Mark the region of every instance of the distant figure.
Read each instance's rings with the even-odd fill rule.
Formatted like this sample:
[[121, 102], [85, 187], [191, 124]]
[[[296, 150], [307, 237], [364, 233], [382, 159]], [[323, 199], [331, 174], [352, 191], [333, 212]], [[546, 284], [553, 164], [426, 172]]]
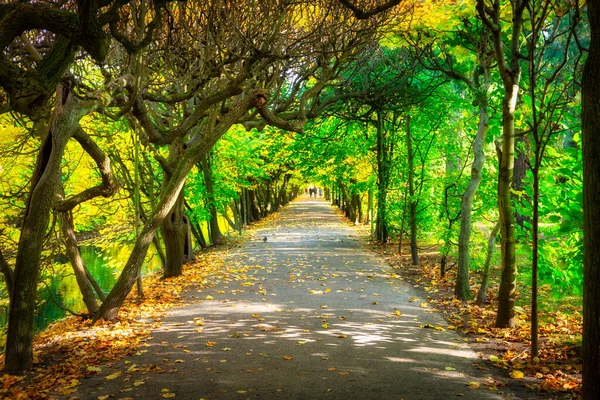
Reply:
[[322, 197], [323, 192], [322, 194], [322, 188], [318, 188], [318, 191], [319, 197]]
[[305, 188], [304, 192], [305, 190], [305, 195], [308, 194], [308, 188]]
[[267, 236], [264, 236], [263, 238], [263, 242], [267, 242], [268, 238], [267, 240]]
[[311, 188], [310, 187], [309, 192], [310, 197], [314, 196], [313, 195], [314, 190], [315, 189]]

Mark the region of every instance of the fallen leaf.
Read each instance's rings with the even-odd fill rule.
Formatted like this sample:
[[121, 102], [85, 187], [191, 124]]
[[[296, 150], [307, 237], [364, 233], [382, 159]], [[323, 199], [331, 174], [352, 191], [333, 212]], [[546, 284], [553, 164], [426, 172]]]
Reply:
[[522, 371], [518, 370], [514, 370], [508, 374], [515, 379], [521, 379], [524, 377], [524, 373]]
[[120, 373], [122, 372], [118, 371], [105, 377], [106, 380], [113, 380], [117, 378], [122, 374]]
[[292, 360], [293, 358], [293, 357], [288, 355], [285, 355], [282, 357], [286, 360]]
[[448, 366], [447, 367], [446, 365], [445, 370], [450, 371], [455, 371], [456, 369], [456, 368]]
[[133, 384], [134, 387], [137, 387], [142, 385], [145, 384], [145, 381], [134, 381]]
[[101, 372], [102, 370], [102, 368], [93, 366], [87, 366], [86, 370], [89, 372]]
[[480, 383], [476, 382], [469, 382], [467, 386], [470, 389], [474, 390], [479, 389], [480, 385]]
[[214, 299], [213, 296], [209, 295], [207, 295], [206, 298], [206, 300], [213, 300]]

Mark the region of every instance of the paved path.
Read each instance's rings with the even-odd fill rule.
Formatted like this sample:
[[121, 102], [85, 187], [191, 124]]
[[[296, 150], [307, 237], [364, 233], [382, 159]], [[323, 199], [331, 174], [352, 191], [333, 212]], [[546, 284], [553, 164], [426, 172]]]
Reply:
[[[243, 279], [220, 283], [200, 293], [194, 292], [186, 295], [214, 299], [171, 310], [163, 320], [163, 325], [153, 333], [146, 352], [130, 360], [142, 369], [110, 381], [103, 379], [114, 370], [104, 369], [103, 373], [82, 383], [77, 392], [81, 399], [93, 399], [112, 393], [111, 398], [157, 399], [172, 396], [177, 399], [449, 399], [462, 395], [469, 399], [501, 399], [507, 397], [484, 387], [484, 372], [472, 365], [479, 358], [453, 331], [424, 328], [424, 324], [441, 327], [448, 325], [438, 315], [421, 306], [424, 299], [391, 271], [382, 258], [365, 248], [354, 231], [336, 216], [332, 207], [322, 200], [301, 198], [284, 209], [274, 223], [256, 233], [254, 239], [228, 255], [230, 263], [259, 267], [241, 273]], [[469, 382], [481, 383], [480, 389], [469, 389]], [[120, 369], [125, 370], [128, 366], [121, 362]]]

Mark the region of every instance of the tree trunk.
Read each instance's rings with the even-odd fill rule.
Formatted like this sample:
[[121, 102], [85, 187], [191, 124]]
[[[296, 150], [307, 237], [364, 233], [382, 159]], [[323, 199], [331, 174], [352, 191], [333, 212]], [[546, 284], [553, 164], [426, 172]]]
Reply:
[[413, 164], [414, 160], [414, 156], [412, 148], [412, 140], [410, 128], [410, 116], [407, 116], [406, 123], [407, 158], [408, 168], [408, 177], [410, 201], [409, 210], [409, 221], [411, 241], [410, 243], [411, 251], [412, 265], [419, 265], [417, 238], [417, 202], [415, 198], [414, 173], [414, 168]]
[[13, 293], [9, 308], [9, 318], [5, 352], [5, 372], [16, 372], [25, 370], [31, 367], [33, 358], [32, 344], [33, 336], [33, 322], [42, 248], [50, 217], [51, 210], [61, 178], [61, 163], [66, 145], [79, 126], [79, 120], [94, 108], [74, 98], [67, 87], [59, 84], [57, 92], [56, 105], [49, 123], [39, 151], [26, 206], [17, 252], [14, 272]]
[[379, 242], [384, 243], [388, 241], [387, 212], [387, 192], [388, 174], [387, 167], [388, 161], [386, 155], [385, 134], [383, 117], [378, 111], [377, 116], [377, 152], [376, 156], [377, 160], [377, 184], [378, 188], [377, 199], [377, 217], [375, 230], [376, 238]]
[[588, 56], [583, 73], [582, 86], [582, 126], [584, 217], [584, 282], [583, 305], [583, 362], [582, 395], [584, 400], [596, 399], [600, 390], [600, 234], [600, 206], [598, 202], [598, 195], [600, 191], [600, 126], [600, 72], [600, 2], [590, 0], [587, 4], [589, 22], [591, 30], [591, 39]]
[[86, 269], [80, 253], [71, 216], [69, 212], [62, 212], [59, 216], [59, 221], [64, 237], [66, 252], [72, 266], [74, 274], [84, 302], [89, 314], [95, 314], [98, 310], [98, 305], [94, 293], [94, 289], [86, 273]]
[[132, 288], [137, 278], [138, 274], [150, 245], [156, 232], [164, 220], [170, 213], [178, 199], [188, 174], [192, 167], [195, 163], [192, 157], [184, 157], [179, 162], [170, 179], [157, 206], [147, 221], [137, 239], [133, 249], [126, 264], [123, 269], [115, 285], [102, 304], [94, 320], [95, 321], [101, 318], [108, 320], [114, 319], [117, 315], [119, 309]]
[[505, 51], [503, 29], [506, 23], [501, 17], [500, 2], [494, 2], [491, 7], [486, 7], [484, 0], [477, 0], [476, 8], [480, 18], [492, 34], [497, 67], [503, 83], [502, 122], [502, 147], [500, 157], [498, 191], [498, 198], [499, 218], [501, 229], [502, 274], [499, 294], [496, 327], [512, 327], [516, 326], [515, 303], [516, 281], [515, 234], [514, 216], [511, 200], [511, 188], [514, 166], [515, 130], [514, 124], [521, 74], [521, 62], [522, 56], [520, 49], [523, 42], [521, 35], [524, 11], [527, 7], [529, 0], [511, 0], [512, 18], [509, 25], [512, 30], [510, 34], [509, 49]]
[[539, 258], [539, 180], [540, 164], [539, 155], [537, 155], [534, 166], [532, 170], [534, 180], [533, 205], [532, 234], [532, 282], [531, 291], [532, 295], [531, 300], [532, 307], [531, 312], [531, 359], [538, 356], [539, 342], [538, 334], [539, 326], [538, 303], [538, 280]]
[[163, 270], [163, 279], [182, 275], [183, 264], [186, 262], [185, 251], [186, 240], [188, 240], [188, 234], [189, 226], [185, 223], [183, 190], [182, 190], [169, 214], [164, 220], [161, 226], [162, 235], [165, 247], [166, 263]]
[[[473, 145], [474, 158], [471, 170], [471, 176], [470, 181], [462, 197], [461, 206], [461, 220], [458, 245], [457, 275], [455, 289], [455, 293], [458, 299], [463, 300], [467, 300], [471, 298], [469, 279], [469, 269], [470, 257], [469, 248], [471, 233], [471, 225], [473, 201], [476, 194], [482, 178], [482, 172], [485, 162], [485, 156], [484, 147], [489, 125], [489, 117], [487, 99], [483, 93], [479, 99], [479, 117], [478, 130]], [[486, 74], [487, 83], [483, 86], [487, 89], [489, 85], [489, 74]]]
[[486, 300], [488, 286], [491, 269], [491, 261], [495, 250], [496, 238], [500, 230], [500, 224], [501, 223], [497, 222], [494, 227], [489, 237], [488, 242], [487, 253], [483, 269], [482, 276], [482, 282], [478, 292], [476, 303], [479, 306], [483, 306]]
[[505, 85], [505, 93], [503, 101], [503, 124], [502, 147], [499, 171], [498, 195], [499, 218], [501, 226], [501, 233], [502, 273], [499, 294], [496, 327], [514, 327], [516, 323], [515, 305], [516, 277], [517, 273], [515, 251], [515, 223], [511, 200], [511, 188], [514, 163], [514, 115], [518, 92], [518, 81], [513, 85]]
[[403, 209], [402, 207], [401, 223], [399, 236], [398, 251], [398, 255], [402, 255], [403, 240], [406, 222], [406, 211], [408, 200], [408, 188], [409, 187], [405, 186], [404, 195], [403, 193], [404, 200]]

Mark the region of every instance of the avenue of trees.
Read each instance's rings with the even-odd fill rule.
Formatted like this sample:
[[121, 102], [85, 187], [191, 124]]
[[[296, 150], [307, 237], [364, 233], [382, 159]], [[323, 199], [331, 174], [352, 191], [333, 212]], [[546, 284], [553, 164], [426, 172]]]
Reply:
[[[143, 296], [140, 273], [150, 251], [160, 257], [164, 279], [182, 274], [185, 263], [202, 256], [200, 250], [220, 242], [229, 230], [239, 231], [289, 202], [310, 182], [323, 186], [326, 198], [339, 206], [353, 223], [371, 225], [374, 239], [383, 243], [396, 242], [399, 252], [409, 251], [412, 264], [418, 264], [425, 242], [439, 250], [439, 274], [456, 270], [455, 295], [459, 300], [485, 303], [495, 258], [499, 260], [496, 327], [507, 328], [518, 325], [517, 292], [531, 288], [531, 358], [538, 357], [538, 292], [541, 284], [550, 284], [557, 294], [583, 296], [583, 397], [591, 400], [600, 389], [600, 256], [599, 162], [600, 96], [600, 13], [597, 2], [554, 0], [377, 1], [321, 0], [168, 1], [81, 0], [57, 2], [0, 2], [0, 124], [1, 244], [2, 295], [10, 307], [5, 352], [5, 372], [17, 372], [31, 368], [36, 293], [56, 254], [66, 254], [91, 320], [114, 319], [137, 282], [137, 294]], [[104, 294], [82, 261], [78, 242], [84, 233], [133, 246], [113, 289]]]

